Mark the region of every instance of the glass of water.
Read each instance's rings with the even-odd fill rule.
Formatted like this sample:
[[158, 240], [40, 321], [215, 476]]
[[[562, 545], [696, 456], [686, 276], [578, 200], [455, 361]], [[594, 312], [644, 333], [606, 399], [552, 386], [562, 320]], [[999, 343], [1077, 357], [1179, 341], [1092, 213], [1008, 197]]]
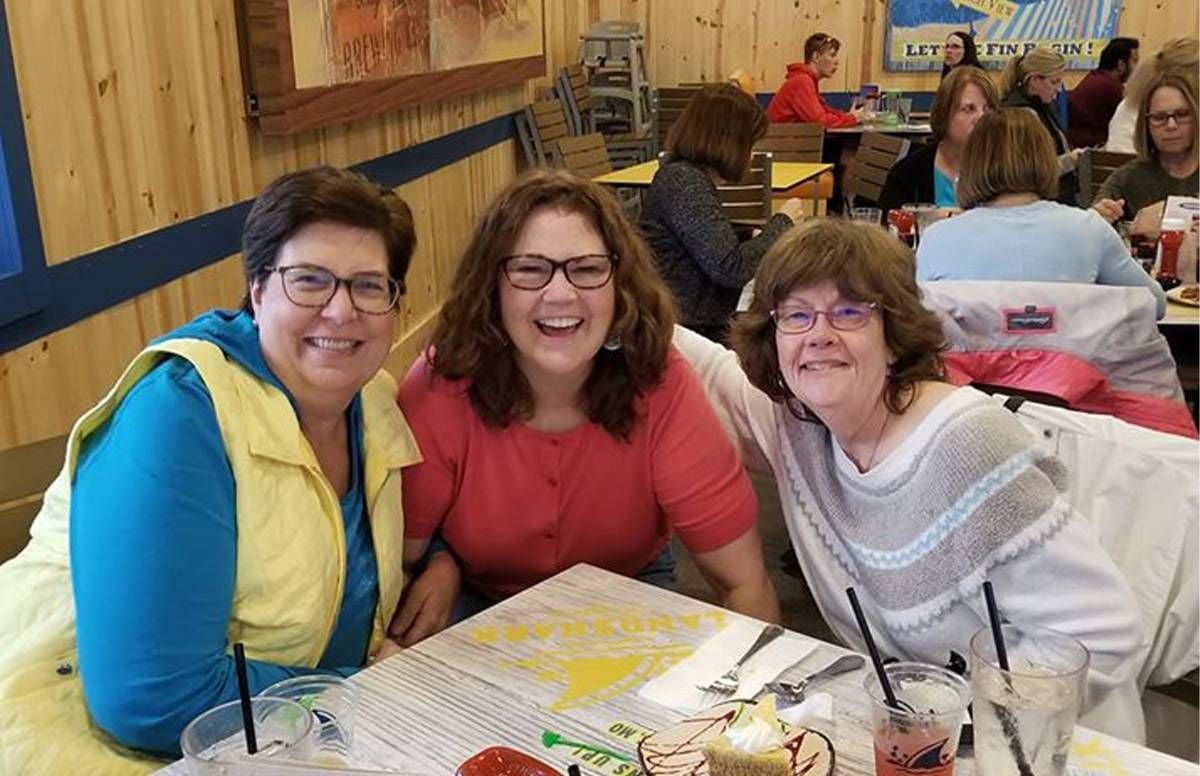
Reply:
[[187, 769], [191, 776], [204, 776], [249, 773], [256, 757], [308, 761], [313, 755], [317, 741], [317, 722], [312, 714], [294, 701], [281, 698], [258, 698], [251, 699], [251, 710], [254, 721], [258, 753], [254, 756], [248, 755], [240, 701], [233, 701], [215, 707], [195, 718], [183, 731], [180, 744]]
[[334, 762], [340, 761], [344, 764], [350, 760], [358, 696], [356, 687], [343, 677], [330, 674], [295, 677], [281, 681], [267, 687], [259, 694], [259, 698], [271, 697], [284, 698], [294, 701], [312, 713], [317, 728], [318, 748], [322, 758]]
[[974, 698], [973, 711], [975, 766], [979, 776], [1017, 776], [1024, 771], [1043, 776], [1061, 776], [1065, 772], [1074, 726], [1081, 707], [1090, 657], [1086, 648], [1073, 637], [1049, 629], [1005, 624], [1002, 629], [1009, 665], [1007, 672], [1000, 667], [991, 630], [985, 626], [971, 639], [971, 682]]

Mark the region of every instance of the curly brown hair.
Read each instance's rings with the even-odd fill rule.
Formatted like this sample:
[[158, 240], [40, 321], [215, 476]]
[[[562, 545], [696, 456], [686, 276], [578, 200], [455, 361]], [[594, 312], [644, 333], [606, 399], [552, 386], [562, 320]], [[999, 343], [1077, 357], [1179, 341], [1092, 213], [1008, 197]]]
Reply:
[[895, 361], [888, 372], [884, 400], [892, 413], [903, 413], [913, 401], [917, 382], [946, 380], [941, 352], [947, 348], [942, 327], [936, 315], [922, 306], [915, 276], [915, 259], [912, 251], [876, 225], [844, 220], [825, 219], [809, 221], [786, 232], [767, 252], [755, 278], [755, 294], [749, 310], [735, 320], [730, 338], [749, 380], [776, 402], [801, 407], [801, 417], [813, 417], [787, 386], [780, 368], [772, 311], [796, 288], [832, 280], [846, 299], [876, 303], [882, 318], [885, 342]]
[[501, 318], [498, 283], [502, 281], [502, 262], [510, 253], [531, 213], [541, 208], [551, 208], [587, 217], [616, 259], [612, 280], [616, 294], [611, 334], [621, 338], [620, 350], [599, 350], [582, 390], [581, 405], [588, 418], [619, 439], [627, 439], [635, 421], [635, 397], [659, 383], [664, 373], [675, 321], [672, 298], [654, 265], [653, 254], [622, 211], [614, 196], [603, 186], [561, 170], [536, 169], [520, 177], [497, 196], [478, 223], [460, 262], [450, 293], [441, 311], [427, 351], [434, 373], [449, 380], [469, 379], [469, 401], [487, 425], [504, 428], [515, 418], [530, 418], [536, 408], [531, 386], [519, 367]]

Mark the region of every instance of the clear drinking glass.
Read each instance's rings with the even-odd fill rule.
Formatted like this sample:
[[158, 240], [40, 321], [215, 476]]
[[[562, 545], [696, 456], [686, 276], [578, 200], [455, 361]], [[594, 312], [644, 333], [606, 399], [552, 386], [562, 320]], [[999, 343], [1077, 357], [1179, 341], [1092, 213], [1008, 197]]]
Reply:
[[[232, 701], [213, 708], [195, 718], [183, 731], [180, 742], [187, 769], [192, 776], [206, 776], [247, 773], [254, 759], [247, 753], [240, 701]], [[296, 702], [282, 698], [257, 698], [250, 699], [259, 755], [281, 759], [310, 760], [316, 746], [317, 722], [313, 715]]]
[[308, 675], [280, 681], [264, 689], [258, 697], [274, 697], [290, 699], [311, 712], [318, 729], [318, 748], [321, 754], [334, 755], [333, 759], [349, 761], [351, 750], [358, 697], [357, 688], [343, 677], [335, 675]]
[[888, 665], [884, 669], [901, 708], [890, 707], [873, 671], [865, 678], [864, 687], [872, 701], [872, 726], [876, 776], [952, 776], [964, 714], [971, 700], [970, 688], [963, 679], [950, 671], [931, 665], [905, 662]]
[[1049, 629], [1005, 624], [1002, 629], [1010, 671], [1000, 669], [991, 630], [985, 626], [971, 639], [971, 683], [975, 698], [973, 710], [975, 766], [979, 776], [1018, 776], [1027, 765], [1038, 776], [1061, 776], [1065, 771], [1073, 730], [1082, 702], [1090, 656], [1086, 648], [1073, 637]]
[[874, 207], [853, 207], [850, 212], [851, 220], [869, 222], [878, 225], [882, 224], [882, 209]]

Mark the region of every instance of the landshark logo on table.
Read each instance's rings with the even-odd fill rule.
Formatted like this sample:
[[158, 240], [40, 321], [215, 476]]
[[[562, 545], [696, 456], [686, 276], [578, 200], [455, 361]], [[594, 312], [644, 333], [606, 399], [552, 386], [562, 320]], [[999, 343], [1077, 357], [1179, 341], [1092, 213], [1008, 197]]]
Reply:
[[614, 698], [636, 689], [690, 655], [704, 638], [696, 639], [695, 634], [715, 633], [727, 624], [727, 614], [715, 608], [680, 614], [662, 614], [650, 611], [624, 610], [603, 606], [593, 606], [581, 609], [556, 611], [541, 619], [525, 623], [476, 627], [471, 638], [481, 644], [520, 645], [533, 648], [531, 654], [507, 663], [531, 672], [538, 681], [563, 685], [562, 692], [548, 709], [556, 712], [584, 707]]

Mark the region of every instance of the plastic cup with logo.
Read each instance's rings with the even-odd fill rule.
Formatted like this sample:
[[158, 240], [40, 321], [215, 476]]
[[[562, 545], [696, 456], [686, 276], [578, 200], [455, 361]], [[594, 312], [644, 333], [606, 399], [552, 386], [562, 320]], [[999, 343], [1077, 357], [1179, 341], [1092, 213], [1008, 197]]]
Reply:
[[352, 747], [358, 697], [357, 688], [342, 676], [321, 674], [290, 678], [269, 686], [259, 694], [259, 698], [273, 697], [290, 699], [312, 713], [317, 730], [318, 748], [321, 760], [344, 765], [349, 759]]
[[258, 748], [256, 755], [248, 754], [240, 701], [231, 701], [204, 712], [189, 723], [181, 735], [180, 744], [188, 772], [193, 776], [208, 776], [246, 771], [245, 766], [257, 757], [291, 760], [310, 761], [316, 749], [318, 724], [314, 716], [296, 702], [288, 699], [256, 697], [250, 700]]
[[962, 678], [946, 669], [926, 664], [903, 662], [886, 666], [885, 671], [900, 708], [890, 706], [875, 674], [865, 677], [864, 687], [872, 701], [872, 727], [876, 776], [952, 776], [965, 711], [971, 700], [970, 688]]
[[1085, 687], [1089, 658], [1088, 650], [1073, 637], [1049, 629], [1006, 624], [1001, 627], [1010, 670], [1002, 670], [996, 655], [995, 641], [989, 628], [983, 627], [971, 640], [971, 683], [975, 698], [973, 710], [975, 769], [980, 776], [1016, 776], [1023, 772], [1046, 776], [1060, 776], [1065, 772], [1073, 730], [1080, 708]]
[[878, 225], [882, 223], [882, 209], [874, 207], [852, 207], [850, 213], [852, 220], [872, 223]]
[[1179, 285], [1180, 281], [1177, 275], [1178, 267], [1179, 250], [1183, 242], [1186, 225], [1183, 219], [1175, 218], [1164, 218], [1161, 223], [1158, 280], [1165, 291]]

